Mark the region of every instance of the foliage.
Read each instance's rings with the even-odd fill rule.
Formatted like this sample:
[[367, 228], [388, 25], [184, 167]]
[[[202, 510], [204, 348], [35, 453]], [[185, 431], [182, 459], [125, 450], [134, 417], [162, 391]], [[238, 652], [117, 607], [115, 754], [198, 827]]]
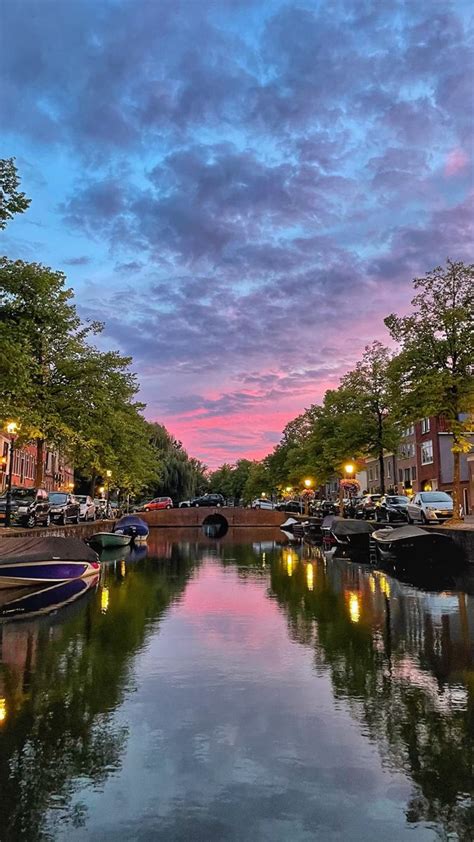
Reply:
[[384, 321], [391, 335], [400, 345], [400, 352], [392, 363], [392, 372], [397, 384], [400, 418], [410, 421], [434, 414], [442, 414], [453, 436], [453, 449], [455, 481], [454, 492], [456, 513], [460, 504], [459, 453], [470, 449], [470, 444], [464, 433], [472, 428], [472, 416], [474, 405], [473, 363], [474, 359], [474, 266], [448, 260], [445, 268], [438, 266], [423, 277], [413, 280], [417, 293], [412, 301], [413, 312], [406, 317], [388, 316]]
[[29, 207], [31, 200], [26, 197], [25, 193], [18, 191], [20, 181], [18, 176], [14, 158], [0, 159], [0, 229], [4, 229], [9, 221], [13, 218], [15, 214], [21, 214]]
[[198, 459], [190, 458], [180, 441], [176, 440], [166, 429], [163, 425], [156, 423], [148, 425], [149, 440], [154, 452], [156, 467], [156, 475], [154, 481], [148, 484], [147, 489], [151, 496], [170, 496], [175, 502], [192, 497], [202, 492], [206, 486], [205, 472], [206, 468]]
[[148, 429], [140, 413], [144, 406], [133, 401], [138, 389], [135, 376], [128, 370], [130, 359], [115, 352], [100, 352], [87, 341], [102, 330], [102, 325], [94, 322], [83, 325], [72, 302], [72, 290], [65, 288], [65, 275], [38, 264], [31, 264], [2, 258], [0, 262], [0, 358], [2, 362], [2, 389], [0, 395], [0, 418], [12, 417], [19, 422], [22, 440], [38, 440], [38, 461], [37, 484], [42, 482], [42, 444], [46, 440], [73, 458], [80, 469], [89, 476], [112, 469], [115, 484], [129, 491], [149, 482], [153, 475], [153, 452], [148, 443]]

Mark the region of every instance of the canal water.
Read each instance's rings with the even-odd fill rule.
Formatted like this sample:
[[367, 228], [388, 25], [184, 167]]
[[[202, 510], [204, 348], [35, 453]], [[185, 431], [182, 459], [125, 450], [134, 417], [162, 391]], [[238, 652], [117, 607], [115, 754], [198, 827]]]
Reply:
[[[427, 590], [397, 581], [369, 567], [324, 557], [318, 549], [287, 544], [279, 530], [229, 532], [221, 542], [191, 531], [154, 530], [147, 550], [108, 558], [100, 580], [92, 583], [87, 593], [59, 595], [54, 613], [0, 622], [0, 839], [8, 840], [270, 840], [274, 842], [473, 839], [474, 828], [473, 788], [474, 780], [474, 602], [469, 585]], [[47, 609], [33, 600], [25, 612]]]

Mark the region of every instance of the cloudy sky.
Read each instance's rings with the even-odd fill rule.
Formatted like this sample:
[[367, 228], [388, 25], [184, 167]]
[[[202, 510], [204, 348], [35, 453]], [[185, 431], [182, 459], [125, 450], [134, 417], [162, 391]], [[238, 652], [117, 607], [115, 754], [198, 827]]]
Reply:
[[212, 466], [244, 456], [260, 458], [277, 442], [284, 424], [332, 387], [374, 338], [387, 339], [382, 319], [389, 311], [407, 308], [411, 279], [447, 259], [472, 259], [473, 20], [469, 2], [437, 0], [133, 0], [1, 0], [1, 93], [2, 157], [15, 156], [32, 208], [4, 232], [2, 252], [65, 270], [83, 317], [101, 318], [107, 324], [103, 341], [133, 356], [149, 418], [163, 422], [193, 454]]

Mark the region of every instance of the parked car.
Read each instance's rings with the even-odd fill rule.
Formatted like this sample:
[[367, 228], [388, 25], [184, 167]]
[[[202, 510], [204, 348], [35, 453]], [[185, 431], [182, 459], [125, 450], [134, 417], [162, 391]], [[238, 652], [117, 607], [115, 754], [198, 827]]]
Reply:
[[173, 506], [173, 500], [169, 497], [157, 497], [146, 503], [143, 507], [143, 511], [150, 511], [162, 509], [171, 509]]
[[[31, 528], [37, 525], [49, 526], [50, 522], [50, 507], [47, 490], [41, 489], [18, 487], [13, 487], [11, 501], [11, 524], [24, 526]], [[4, 520], [6, 513], [6, 492], [0, 498], [0, 520]]]
[[79, 503], [80, 509], [80, 519], [86, 521], [90, 520], [95, 522], [96, 516], [96, 506], [93, 500], [90, 496], [86, 495], [77, 495], [76, 498]]
[[409, 502], [409, 498], [402, 495], [383, 495], [375, 512], [375, 517], [378, 522], [385, 522], [389, 523], [399, 521], [406, 523], [408, 519], [407, 509]]
[[50, 516], [52, 522], [64, 525], [68, 522], [75, 523], [79, 523], [80, 519], [80, 506], [78, 501], [74, 495], [63, 492], [49, 492]]
[[280, 511], [290, 512], [295, 513], [304, 513], [304, 503], [298, 500], [287, 500], [281, 502], [277, 504], [275, 508]]
[[253, 500], [251, 504], [251, 508], [256, 509], [274, 510], [276, 504], [270, 500], [265, 498], [258, 498]]
[[355, 518], [372, 519], [375, 517], [376, 509], [380, 502], [382, 495], [380, 494], [368, 494], [361, 498], [361, 499], [355, 510]]
[[440, 491], [432, 491], [428, 492], [419, 492], [412, 497], [407, 507], [408, 522], [412, 523], [418, 521], [425, 523], [431, 523], [442, 522], [453, 516], [453, 500], [447, 493]]
[[180, 502], [178, 505], [178, 507], [183, 508], [191, 507], [192, 503], [191, 499], [187, 500], [185, 500]]
[[191, 507], [216, 507], [224, 506], [225, 502], [224, 497], [220, 494], [209, 493], [192, 499], [190, 502]]

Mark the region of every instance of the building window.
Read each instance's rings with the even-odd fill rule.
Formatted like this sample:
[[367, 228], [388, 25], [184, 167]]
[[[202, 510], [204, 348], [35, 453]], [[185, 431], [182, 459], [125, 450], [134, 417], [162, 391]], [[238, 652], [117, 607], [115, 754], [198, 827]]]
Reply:
[[392, 467], [391, 462], [388, 462], [386, 465], [386, 475], [388, 479], [391, 479], [392, 477]]
[[399, 469], [399, 482], [402, 483], [403, 481], [403, 470], [401, 469]]
[[404, 477], [405, 485], [409, 485], [410, 481], [410, 468], [406, 468], [404, 472]]
[[407, 428], [403, 429], [402, 433], [402, 437], [407, 437], [413, 435], [414, 435], [414, 424], [410, 424]]
[[374, 478], [373, 473], [373, 469], [371, 468], [369, 468], [368, 473], [369, 480], [372, 481]]
[[433, 444], [431, 440], [421, 443], [421, 463], [424, 465], [429, 464], [433, 462]]
[[412, 479], [413, 481], [416, 480], [416, 466], [412, 466], [411, 473], [412, 471]]
[[424, 434], [428, 433], [430, 430], [430, 419], [431, 418], [427, 417], [422, 419], [421, 424], [421, 433]]

